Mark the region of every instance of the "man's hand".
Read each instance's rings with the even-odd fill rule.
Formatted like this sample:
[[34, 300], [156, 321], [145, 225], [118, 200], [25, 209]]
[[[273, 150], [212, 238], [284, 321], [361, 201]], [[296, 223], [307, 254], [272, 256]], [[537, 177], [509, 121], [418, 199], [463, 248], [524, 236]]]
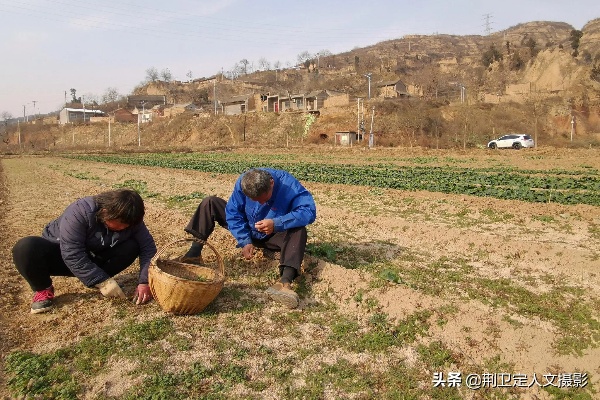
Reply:
[[255, 224], [255, 228], [260, 232], [268, 235], [274, 232], [274, 221], [271, 219], [265, 219], [260, 221], [259, 221]]
[[245, 245], [242, 249], [242, 254], [245, 259], [250, 259], [253, 257], [254, 249], [254, 245], [250, 243], [250, 244]]
[[105, 297], [126, 298], [126, 296], [118, 284], [113, 278], [110, 278], [94, 286], [100, 289], [100, 291]]
[[133, 302], [137, 305], [145, 304], [146, 303], [150, 301], [153, 297], [150, 289], [148, 284], [139, 284], [136, 288], [133, 298]]

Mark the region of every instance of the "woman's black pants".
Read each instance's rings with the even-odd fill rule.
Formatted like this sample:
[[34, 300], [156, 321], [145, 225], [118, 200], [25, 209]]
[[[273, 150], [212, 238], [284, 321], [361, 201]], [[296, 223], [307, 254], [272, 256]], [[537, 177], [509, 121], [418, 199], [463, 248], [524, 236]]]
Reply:
[[[38, 236], [29, 236], [19, 240], [13, 247], [13, 261], [18, 271], [29, 284], [32, 290], [39, 291], [47, 288], [52, 285], [51, 276], [74, 276], [70, 269], [65, 264], [62, 258], [59, 244]], [[132, 264], [139, 255], [139, 246], [135, 240], [129, 239], [103, 251], [92, 255], [88, 252], [91, 260], [109, 275], [113, 276], [119, 273]]]

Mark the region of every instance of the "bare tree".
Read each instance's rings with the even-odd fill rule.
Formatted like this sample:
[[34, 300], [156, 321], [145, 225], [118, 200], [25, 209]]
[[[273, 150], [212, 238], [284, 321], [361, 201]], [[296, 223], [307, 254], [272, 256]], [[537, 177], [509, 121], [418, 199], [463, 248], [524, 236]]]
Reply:
[[302, 65], [311, 60], [315, 57], [312, 55], [307, 51], [304, 51], [297, 55], [297, 57], [298, 65]]
[[161, 71], [160, 75], [163, 81], [168, 82], [170, 82], [172, 79], [172, 75], [169, 69], [167, 68], [166, 68]]
[[98, 104], [98, 96], [92, 93], [87, 93], [83, 95], [82, 98], [85, 102], [86, 103], [84, 104], [97, 106]]
[[243, 59], [241, 60], [240, 60], [239, 64], [241, 68], [241, 73], [243, 74], [247, 74], [248, 72], [248, 66], [250, 63], [247, 59]]
[[10, 119], [14, 118], [13, 117], [11, 113], [7, 111], [2, 111], [4, 112], [0, 113], [0, 117], [5, 121], [5, 123]]
[[146, 80], [152, 82], [154, 82], [158, 80], [159, 76], [158, 70], [154, 67], [151, 67], [146, 70]]
[[112, 87], [108, 87], [102, 97], [102, 103], [109, 103], [116, 102], [121, 96], [116, 88]]
[[190, 81], [191, 79], [192, 81], [193, 74], [191, 70], [189, 70], [186, 75]]
[[236, 63], [230, 72], [231, 79], [235, 79], [241, 75], [245, 73], [246, 70], [244, 65], [239, 63]]
[[[2, 124], [3, 128], [3, 134], [7, 134], [8, 121], [13, 118], [12, 114], [11, 113], [6, 111], [2, 111], [0, 114], [0, 118], [2, 118], [3, 122]], [[8, 137], [4, 138], [3, 137], [3, 142], [7, 144], [9, 143], [9, 141]]]
[[258, 60], [258, 68], [261, 70], [266, 71], [270, 70], [270, 64], [268, 60], [265, 58], [263, 57]]
[[235, 73], [235, 69], [237, 68], [237, 64], [235, 64], [234, 68], [230, 70], [225, 71], [223, 72], [223, 76], [228, 79], [232, 80], [236, 78]]

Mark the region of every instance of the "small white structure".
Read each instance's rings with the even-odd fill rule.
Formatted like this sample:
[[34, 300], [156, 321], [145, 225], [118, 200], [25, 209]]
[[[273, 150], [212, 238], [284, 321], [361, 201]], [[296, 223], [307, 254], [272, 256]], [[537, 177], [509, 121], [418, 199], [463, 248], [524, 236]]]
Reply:
[[358, 136], [357, 132], [353, 131], [341, 131], [335, 133], [335, 145], [350, 146], [351, 146], [357, 141], [358, 137]]
[[63, 108], [59, 114], [59, 123], [62, 125], [69, 123], [76, 123], [80, 122], [82, 123], [89, 122], [92, 117], [104, 116], [104, 112], [97, 110], [81, 108]]
[[141, 110], [136, 107], [132, 112], [133, 115], [137, 115], [138, 121], [138, 122], [143, 123], [148, 123], [152, 121], [153, 119], [154, 112], [150, 109], [145, 109], [144, 106]]

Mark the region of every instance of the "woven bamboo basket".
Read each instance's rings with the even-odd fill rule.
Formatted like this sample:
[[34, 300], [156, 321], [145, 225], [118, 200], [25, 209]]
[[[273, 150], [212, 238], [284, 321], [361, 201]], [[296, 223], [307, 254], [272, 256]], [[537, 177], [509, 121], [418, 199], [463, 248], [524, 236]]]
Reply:
[[[189, 315], [196, 314], [202, 311], [215, 299], [222, 289], [225, 281], [224, 263], [220, 255], [213, 246], [206, 242], [196, 239], [181, 239], [168, 244], [159, 251], [152, 260], [149, 269], [149, 285], [154, 298], [164, 311], [179, 315]], [[189, 242], [196, 241], [211, 249], [216, 257], [217, 268], [212, 268], [203, 264], [197, 265], [182, 261], [182, 257], [175, 259], [164, 259], [160, 258], [167, 248], [175, 244], [188, 241]]]

